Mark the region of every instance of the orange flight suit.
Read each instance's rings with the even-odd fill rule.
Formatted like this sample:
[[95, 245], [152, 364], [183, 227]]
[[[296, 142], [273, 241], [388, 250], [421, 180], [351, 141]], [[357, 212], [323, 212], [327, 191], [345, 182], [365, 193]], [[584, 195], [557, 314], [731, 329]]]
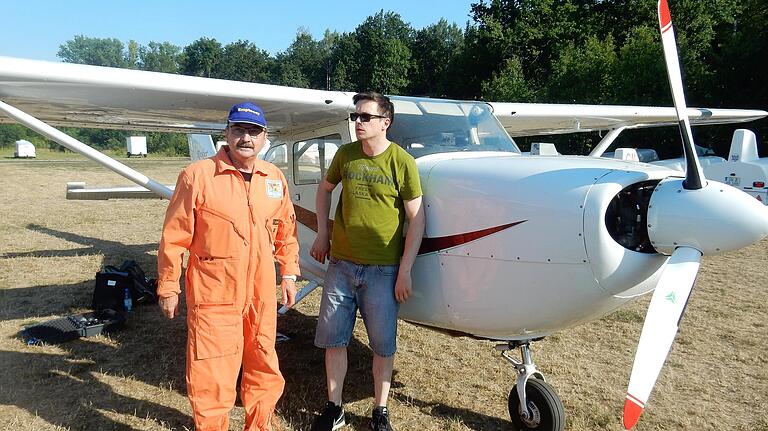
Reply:
[[226, 145], [214, 157], [193, 163], [182, 171], [178, 178], [175, 191], [167, 210], [158, 255], [158, 296], [165, 297], [180, 293], [179, 282], [185, 250], [190, 251], [185, 280], [188, 331], [186, 370], [187, 388], [197, 430], [228, 430], [228, 414], [235, 402], [237, 377], [242, 364], [241, 398], [246, 412], [245, 430], [270, 430], [271, 415], [284, 387], [284, 380], [279, 370], [275, 348], [277, 307], [274, 260], [281, 264], [282, 275], [298, 275], [298, 245], [294, 211], [284, 176], [276, 166], [258, 159], [249, 185], [231, 162]]

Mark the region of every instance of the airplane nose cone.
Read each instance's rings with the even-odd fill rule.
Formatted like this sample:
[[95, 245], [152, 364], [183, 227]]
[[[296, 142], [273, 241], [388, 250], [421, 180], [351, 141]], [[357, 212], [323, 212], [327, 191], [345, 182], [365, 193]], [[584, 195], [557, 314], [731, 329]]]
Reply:
[[696, 190], [687, 190], [683, 188], [683, 180], [679, 178], [667, 178], [659, 183], [653, 193], [648, 208], [648, 233], [652, 244], [658, 252], [669, 255], [679, 246], [693, 247], [706, 255], [723, 253], [745, 247], [768, 236], [768, 208], [751, 196], [730, 186], [710, 180], [704, 188]]

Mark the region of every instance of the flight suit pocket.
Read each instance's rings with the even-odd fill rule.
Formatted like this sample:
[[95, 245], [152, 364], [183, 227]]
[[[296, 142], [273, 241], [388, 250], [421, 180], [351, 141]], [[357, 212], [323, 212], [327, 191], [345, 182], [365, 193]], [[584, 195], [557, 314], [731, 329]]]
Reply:
[[239, 353], [241, 348], [243, 335], [242, 326], [242, 317], [239, 311], [235, 309], [234, 304], [199, 304], [195, 310], [196, 314], [194, 331], [195, 341], [195, 359], [199, 360], [222, 357]]
[[277, 218], [268, 218], [265, 225], [267, 233], [270, 239], [270, 244], [275, 245], [277, 234], [282, 224], [281, 220]]
[[202, 207], [198, 212], [195, 225], [195, 234], [191, 248], [198, 254], [202, 256], [220, 257], [229, 257], [238, 255], [243, 246], [248, 244], [245, 236], [237, 226], [233, 218], [219, 211], [206, 207]]
[[187, 278], [191, 288], [189, 293], [192, 297], [192, 304], [217, 303], [235, 302], [236, 298], [238, 272], [241, 263], [239, 259], [232, 258], [228, 259], [199, 256], [191, 255]]
[[252, 310], [253, 314], [251, 317], [253, 331], [252, 329], [253, 338], [258, 348], [264, 352], [274, 350], [276, 326], [276, 317], [274, 314], [277, 307], [267, 307], [267, 303], [263, 301], [256, 301], [253, 305]]

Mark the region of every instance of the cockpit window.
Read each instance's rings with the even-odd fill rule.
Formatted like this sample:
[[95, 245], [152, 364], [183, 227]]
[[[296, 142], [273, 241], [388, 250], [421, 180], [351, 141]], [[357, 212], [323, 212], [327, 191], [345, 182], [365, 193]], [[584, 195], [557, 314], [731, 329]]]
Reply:
[[519, 149], [514, 142], [507, 134], [493, 115], [488, 104], [477, 102], [462, 102], [402, 97], [392, 97], [391, 99], [395, 107], [395, 119], [387, 134], [389, 140], [403, 147], [415, 158], [429, 154], [464, 151], [498, 151], [520, 153]]

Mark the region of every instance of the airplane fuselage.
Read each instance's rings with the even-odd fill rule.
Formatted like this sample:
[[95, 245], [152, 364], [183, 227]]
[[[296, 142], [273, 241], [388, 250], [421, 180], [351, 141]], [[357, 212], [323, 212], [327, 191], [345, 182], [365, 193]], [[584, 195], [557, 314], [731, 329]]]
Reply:
[[[616, 198], [623, 192], [635, 202], [649, 199], [654, 184], [676, 172], [662, 167], [602, 158], [570, 156], [523, 156], [482, 104], [432, 103], [425, 108], [415, 100], [395, 101], [404, 112], [397, 115], [392, 139], [415, 155], [422, 183], [427, 221], [425, 237], [413, 271], [414, 295], [402, 306], [400, 316], [409, 321], [483, 338], [512, 340], [534, 338], [602, 316], [635, 297], [653, 290], [667, 257], [649, 248], [643, 220], [645, 209]], [[336, 126], [288, 137], [273, 146], [266, 158], [282, 168], [293, 187], [292, 196], [300, 223], [301, 263], [305, 271], [321, 282], [326, 268], [308, 255], [316, 234], [315, 195], [318, 183], [339, 145], [351, 141], [355, 133], [344, 120]], [[632, 219], [606, 223], [606, 213], [613, 219]], [[332, 209], [338, 203], [338, 188], [333, 197]]]

